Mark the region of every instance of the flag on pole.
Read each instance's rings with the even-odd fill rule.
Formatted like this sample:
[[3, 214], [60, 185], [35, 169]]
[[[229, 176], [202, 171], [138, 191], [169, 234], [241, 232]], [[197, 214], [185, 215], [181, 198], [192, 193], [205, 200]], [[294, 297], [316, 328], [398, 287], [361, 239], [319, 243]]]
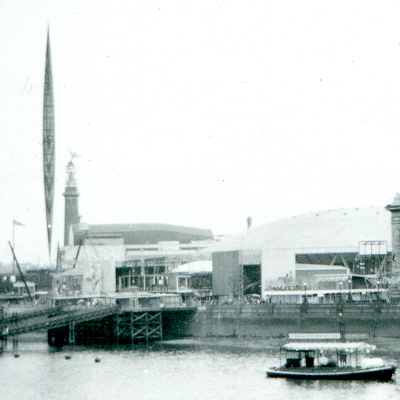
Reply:
[[25, 226], [25, 225], [15, 220], [13, 220], [13, 225], [16, 226]]

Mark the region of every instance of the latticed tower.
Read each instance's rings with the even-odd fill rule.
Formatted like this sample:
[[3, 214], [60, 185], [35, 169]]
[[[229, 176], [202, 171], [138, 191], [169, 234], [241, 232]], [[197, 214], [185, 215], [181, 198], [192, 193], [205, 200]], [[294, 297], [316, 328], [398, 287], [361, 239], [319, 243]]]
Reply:
[[55, 164], [55, 134], [54, 111], [54, 105], [53, 86], [51, 62], [50, 41], [49, 30], [47, 36], [44, 89], [43, 118], [43, 154], [44, 176], [45, 202], [47, 230], [49, 254], [51, 254], [52, 227], [53, 221], [54, 186]]
[[67, 164], [67, 180], [65, 190], [63, 194], [65, 198], [65, 211], [64, 234], [64, 246], [73, 245], [73, 243], [69, 243], [69, 231], [71, 225], [79, 223], [79, 219], [78, 200], [79, 195], [77, 186], [76, 181], [76, 169], [74, 164], [72, 160]]

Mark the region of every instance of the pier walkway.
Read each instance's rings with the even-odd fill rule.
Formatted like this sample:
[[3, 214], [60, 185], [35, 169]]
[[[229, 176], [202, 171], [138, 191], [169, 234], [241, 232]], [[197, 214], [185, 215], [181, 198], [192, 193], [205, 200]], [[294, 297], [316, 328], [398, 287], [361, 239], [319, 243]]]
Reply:
[[147, 341], [161, 340], [165, 337], [182, 336], [186, 333], [186, 324], [198, 309], [194, 307], [124, 307], [113, 305], [98, 305], [87, 308], [65, 307], [66, 308], [56, 307], [41, 309], [40, 308], [21, 313], [16, 313], [0, 318], [0, 348], [3, 348], [9, 337], [13, 338], [13, 344], [18, 343], [18, 335], [34, 332], [48, 332], [48, 343], [53, 346], [61, 346], [71, 344], [81, 344], [86, 345], [107, 343], [124, 344], [131, 344], [141, 341]]
[[116, 314], [118, 311], [118, 306], [97, 306], [90, 309], [80, 310], [82, 309], [60, 309], [55, 307], [22, 313], [16, 313], [0, 320], [0, 322], [2, 329], [2, 335], [14, 336], [26, 333], [33, 332], [47, 331], [69, 325], [71, 322], [76, 324], [88, 321], [99, 319]]

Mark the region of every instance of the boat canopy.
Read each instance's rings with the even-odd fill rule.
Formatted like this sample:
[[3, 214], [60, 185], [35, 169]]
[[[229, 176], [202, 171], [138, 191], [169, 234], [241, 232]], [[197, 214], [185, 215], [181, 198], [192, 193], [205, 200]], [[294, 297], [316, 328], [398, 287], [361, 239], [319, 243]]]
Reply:
[[322, 350], [327, 351], [335, 351], [352, 352], [356, 351], [361, 352], [367, 352], [375, 350], [376, 346], [362, 342], [291, 342], [293, 343], [288, 343], [282, 346], [283, 350], [294, 351], [318, 351]]

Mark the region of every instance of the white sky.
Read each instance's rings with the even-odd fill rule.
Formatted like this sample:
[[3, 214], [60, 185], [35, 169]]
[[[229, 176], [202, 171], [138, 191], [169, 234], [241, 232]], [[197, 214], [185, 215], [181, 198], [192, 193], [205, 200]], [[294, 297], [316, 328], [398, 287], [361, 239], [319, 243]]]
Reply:
[[53, 245], [63, 241], [65, 169], [71, 149], [83, 156], [75, 161], [78, 168], [79, 205], [82, 221], [90, 223], [126, 223], [155, 222], [209, 228], [216, 234], [234, 234], [246, 229], [246, 217], [253, 216], [253, 225], [260, 225], [279, 218], [314, 211], [341, 207], [386, 206], [400, 188], [399, 166], [400, 124], [399, 102], [400, 88], [400, 7], [398, 1], [373, 2], [337, 1], [328, 5], [320, 1], [236, 1], [228, 0], [70, 1], [0, 0], [0, 184], [0, 262], [11, 262], [12, 219], [25, 223], [25, 227], [15, 227], [15, 247], [19, 261], [48, 262], [42, 169], [42, 112], [46, 33], [50, 26], [55, 105], [56, 143], [56, 177]]

